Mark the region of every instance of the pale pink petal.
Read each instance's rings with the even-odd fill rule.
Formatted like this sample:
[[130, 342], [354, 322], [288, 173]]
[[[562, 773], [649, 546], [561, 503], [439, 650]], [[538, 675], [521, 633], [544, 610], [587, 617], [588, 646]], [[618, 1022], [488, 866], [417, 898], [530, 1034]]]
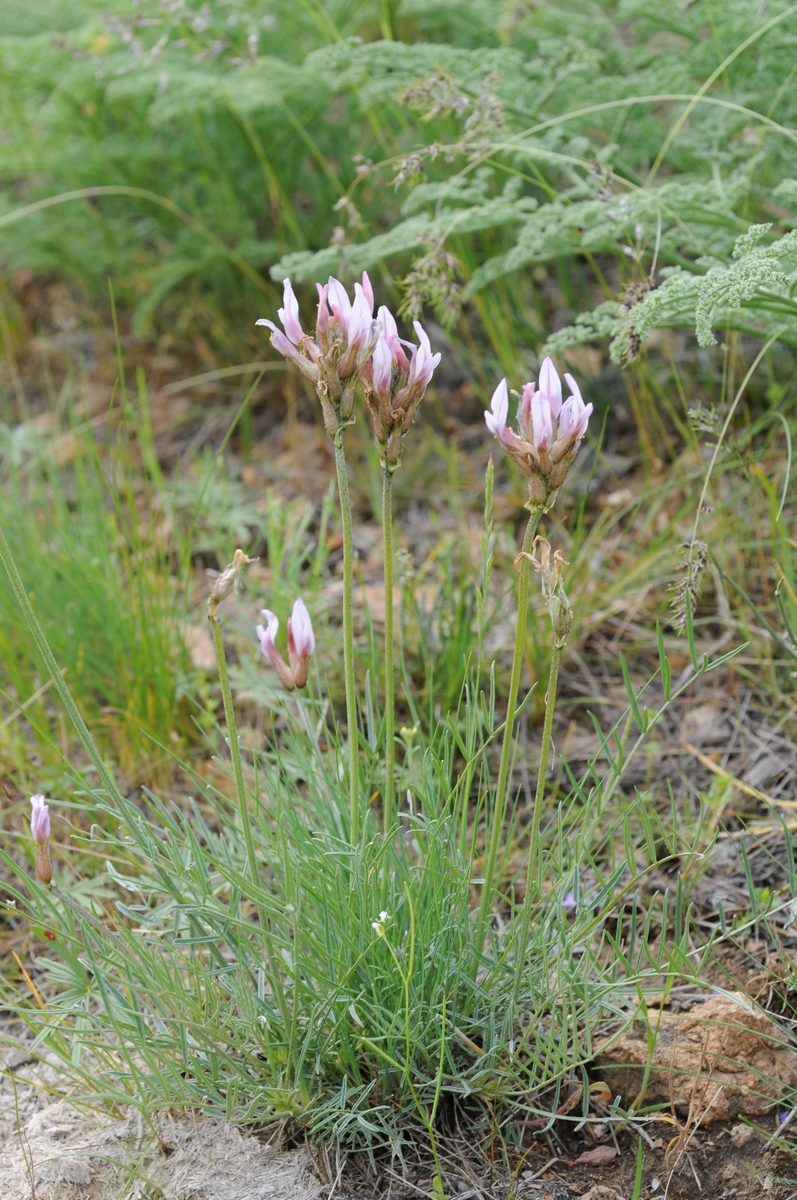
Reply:
[[429, 338], [419, 321], [413, 321], [413, 327], [419, 340], [419, 346], [413, 348], [409, 379], [410, 383], [417, 383], [425, 389], [431, 379], [434, 370], [441, 360], [441, 353], [432, 354]]
[[398, 333], [397, 324], [393, 315], [387, 307], [383, 305], [378, 310], [377, 318], [382, 326], [383, 335], [389, 343], [393, 338], [398, 339]]
[[271, 658], [274, 653], [278, 653], [275, 642], [277, 631], [280, 627], [280, 619], [267, 608], [259, 608], [265, 618], [265, 630], [262, 625], [254, 625], [254, 631], [260, 639], [260, 649]]
[[572, 395], [574, 396], [583, 404], [582, 396], [578, 385], [573, 377], [569, 373], [565, 373], [564, 378], [571, 390]]
[[589, 419], [593, 411], [593, 405], [590, 401], [578, 415], [575, 426], [575, 435], [579, 440], [583, 437], [587, 430]]
[[539, 386], [541, 392], [548, 402], [551, 414], [554, 418], [558, 417], [562, 404], [562, 392], [561, 381], [552, 360], [548, 357], [544, 361], [540, 369]]
[[270, 339], [275, 349], [285, 357], [293, 360], [306, 372], [310, 369], [308, 361], [301, 353], [293, 342], [272, 322], [266, 319], [259, 319], [255, 324], [267, 326], [271, 331]]
[[286, 278], [284, 282], [283, 308], [279, 310], [278, 314], [288, 338], [297, 346], [304, 336], [299, 319], [299, 307], [290, 280]]
[[384, 338], [391, 352], [394, 362], [400, 372], [409, 372], [410, 364], [398, 334], [397, 324], [393, 315], [386, 306], [381, 306], [378, 312], [378, 319], [382, 326]]
[[369, 314], [372, 318], [374, 310], [374, 295], [372, 286], [367, 272], [363, 271], [362, 280], [362, 288], [369, 306]]
[[550, 448], [553, 436], [552, 407], [546, 394], [542, 390], [535, 393], [531, 402], [531, 409], [533, 440], [538, 450], [546, 451]]
[[289, 637], [298, 658], [304, 660], [310, 659], [315, 649], [315, 641], [311, 619], [308, 611], [302, 599], [298, 598], [294, 604], [291, 616], [288, 621]]
[[491, 408], [485, 412], [485, 420], [488, 428], [499, 440], [503, 440], [507, 428], [508, 406], [508, 392], [506, 379], [503, 379], [496, 388], [491, 400]]
[[570, 397], [563, 405], [559, 415], [557, 434], [558, 441], [569, 437], [577, 419], [576, 402], [574, 397]]
[[390, 348], [383, 333], [379, 338], [373, 352], [372, 365], [372, 377], [373, 389], [378, 398], [382, 400], [388, 400], [392, 381], [393, 357]]
[[30, 799], [32, 810], [30, 825], [32, 835], [35, 841], [41, 845], [46, 844], [51, 832], [49, 808], [42, 794], [34, 794]]
[[347, 329], [349, 346], [357, 349], [365, 343], [369, 336], [373, 320], [372, 311], [361, 285], [358, 282], [355, 286], [355, 299], [349, 315]]
[[518, 421], [521, 433], [526, 437], [531, 426], [532, 401], [535, 394], [536, 387], [534, 382], [530, 382], [523, 386], [521, 401], [518, 412]]
[[319, 299], [317, 317], [317, 334], [324, 335], [328, 328], [330, 311], [328, 305], [328, 301], [329, 285], [316, 284]]
[[327, 284], [330, 308], [337, 321], [347, 330], [352, 306], [346, 290], [338, 280], [330, 277]]

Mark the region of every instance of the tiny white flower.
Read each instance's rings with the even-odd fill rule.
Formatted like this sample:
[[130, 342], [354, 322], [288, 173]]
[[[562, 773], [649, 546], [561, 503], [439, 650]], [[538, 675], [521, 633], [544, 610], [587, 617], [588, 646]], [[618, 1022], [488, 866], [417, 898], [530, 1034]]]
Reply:
[[371, 924], [372, 928], [378, 937], [385, 937], [386, 926], [390, 919], [389, 913], [385, 910], [382, 910], [379, 914], [378, 920], [372, 921]]

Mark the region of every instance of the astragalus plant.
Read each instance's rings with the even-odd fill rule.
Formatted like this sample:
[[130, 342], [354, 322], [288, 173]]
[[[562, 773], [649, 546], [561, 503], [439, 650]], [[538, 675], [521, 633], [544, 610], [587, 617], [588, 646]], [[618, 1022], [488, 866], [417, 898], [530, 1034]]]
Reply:
[[[425, 1139], [437, 1163], [436, 1190], [446, 1187], [437, 1146], [452, 1128], [469, 1129], [475, 1142], [519, 1143], [524, 1121], [535, 1124], [558, 1107], [561, 1084], [589, 1062], [594, 1022], [617, 1013], [645, 979], [690, 970], [685, 922], [669, 940], [665, 900], [662, 936], [616, 953], [610, 938], [626, 895], [655, 856], [689, 848], [639, 803], [616, 803], [622, 771], [671, 700], [670, 669], [662, 647], [661, 676], [645, 708], [630, 690], [628, 713], [605, 740], [607, 765], [573, 781], [569, 798], [553, 811], [547, 801], [546, 782], [558, 664], [571, 626], [566, 561], [537, 530], [566, 481], [592, 413], [570, 375], [566, 398], [553, 362], [543, 361], [537, 382], [523, 386], [513, 431], [506, 380], [497, 385], [486, 419], [489, 430], [527, 476], [529, 524], [518, 548], [516, 642], [507, 695], [473, 631], [473, 666], [456, 709], [395, 732], [395, 680], [402, 681], [401, 708], [417, 712], [393, 625], [391, 478], [411, 448], [411, 423], [439, 361], [421, 324], [406, 341], [364, 274], [352, 298], [334, 278], [320, 287], [315, 329], [305, 333], [292, 287], [286, 280], [280, 328], [268, 320], [273, 344], [313, 382], [335, 450], [343, 533], [344, 707], [323, 693], [317, 667], [325, 649], [300, 596], [288, 621], [287, 662], [278, 644], [280, 614], [264, 607], [257, 630], [264, 670], [275, 670], [285, 690], [277, 736], [262, 749], [239, 743], [221, 625], [250, 560], [239, 549], [213, 587], [208, 606], [221, 677], [229, 756], [222, 754], [215, 777], [189, 779], [195, 798], [180, 806], [150, 793], [134, 803], [122, 793], [91, 741], [33, 612], [3, 538], [0, 550], [21, 608], [98, 775], [89, 800], [104, 819], [94, 828], [91, 854], [105, 856], [117, 902], [100, 913], [79, 900], [80, 846], [65, 859], [56, 804], [49, 831], [53, 876], [20, 880], [12, 900], [52, 941], [38, 968], [49, 980], [40, 1004], [10, 1001], [85, 1091], [136, 1106], [147, 1118], [163, 1106], [188, 1105], [239, 1120], [259, 1121], [291, 1114], [312, 1133], [352, 1149], [405, 1151], [408, 1140]], [[352, 621], [353, 547], [345, 443], [361, 391], [370, 414], [384, 478], [385, 664], [383, 684], [357, 677]], [[531, 811], [520, 809], [514, 768], [530, 569], [537, 571], [551, 620], [553, 649], [537, 782]], [[478, 586], [486, 595], [491, 567], [487, 560]], [[626, 1119], [616, 1108], [605, 1119]]]

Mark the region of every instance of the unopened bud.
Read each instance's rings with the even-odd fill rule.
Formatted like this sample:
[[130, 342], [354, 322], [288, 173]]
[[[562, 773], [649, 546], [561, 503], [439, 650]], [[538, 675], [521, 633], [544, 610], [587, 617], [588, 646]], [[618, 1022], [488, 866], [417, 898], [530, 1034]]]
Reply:
[[43, 883], [49, 884], [52, 879], [52, 867], [49, 854], [50, 820], [49, 808], [42, 794], [36, 794], [31, 797], [32, 812], [30, 825], [32, 834], [37, 846], [37, 875]]

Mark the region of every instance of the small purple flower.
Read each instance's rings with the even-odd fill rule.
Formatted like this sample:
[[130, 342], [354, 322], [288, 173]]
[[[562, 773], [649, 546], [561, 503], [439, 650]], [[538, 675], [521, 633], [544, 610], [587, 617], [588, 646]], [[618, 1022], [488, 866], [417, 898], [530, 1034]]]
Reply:
[[574, 892], [570, 889], [566, 894], [562, 902], [562, 906], [566, 911], [570, 911], [576, 907]]

